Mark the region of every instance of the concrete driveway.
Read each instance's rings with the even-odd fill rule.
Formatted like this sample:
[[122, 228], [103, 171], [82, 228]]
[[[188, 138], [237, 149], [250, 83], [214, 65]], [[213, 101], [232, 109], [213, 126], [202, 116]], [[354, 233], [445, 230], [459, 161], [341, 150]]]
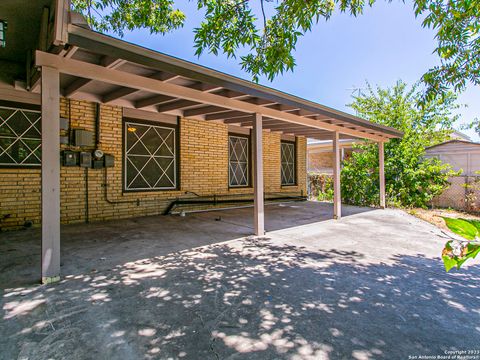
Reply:
[[0, 359], [375, 359], [407, 359], [411, 356], [438, 356], [453, 351], [480, 350], [480, 268], [476, 264], [459, 272], [445, 273], [439, 255], [446, 237], [439, 230], [398, 210], [374, 210], [350, 207], [344, 209], [347, 215], [339, 221], [328, 220], [332, 205], [308, 202], [268, 206], [266, 214], [267, 236], [261, 240], [247, 237], [251, 232], [251, 208], [194, 214], [184, 217], [151, 217], [95, 224], [66, 226], [62, 230], [62, 282], [49, 286], [37, 286], [40, 242], [38, 229], [0, 234], [0, 282], [1, 288]]

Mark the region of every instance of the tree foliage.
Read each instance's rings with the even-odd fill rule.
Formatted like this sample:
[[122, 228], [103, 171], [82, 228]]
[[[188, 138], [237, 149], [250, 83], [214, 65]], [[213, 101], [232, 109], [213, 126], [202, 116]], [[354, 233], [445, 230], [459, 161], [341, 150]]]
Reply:
[[[259, 0], [258, 2], [245, 0], [197, 0], [198, 9], [204, 13], [203, 21], [195, 31], [195, 47], [197, 56], [207, 51], [217, 55], [221, 51], [231, 57], [239, 56], [242, 67], [256, 80], [263, 75], [271, 80], [276, 76], [295, 67], [294, 51], [299, 38], [309, 31], [321, 20], [328, 20], [337, 8], [341, 12], [347, 12], [354, 16], [361, 15], [366, 6], [373, 6], [376, 0], [309, 0]], [[480, 0], [413, 0], [415, 16], [423, 18], [423, 27], [435, 29], [438, 45], [435, 51], [440, 59], [440, 65], [433, 67], [422, 78], [427, 87], [426, 95], [422, 100], [431, 99], [436, 96], [445, 94], [449, 87], [454, 87], [456, 91], [464, 89], [467, 83], [478, 84], [480, 80]], [[166, 33], [182, 26], [185, 19], [184, 13], [177, 9], [173, 0], [72, 0], [72, 8], [85, 14], [90, 24], [100, 31], [112, 31], [122, 36], [125, 30], [131, 30], [135, 28], [147, 28], [153, 33]]]
[[415, 15], [424, 15], [423, 26], [435, 29], [438, 45], [435, 50], [440, 59], [440, 65], [434, 67], [421, 77], [427, 85], [427, 97], [431, 98], [436, 95], [445, 93], [450, 86], [456, 91], [464, 90], [468, 82], [478, 86], [480, 82], [480, 0], [456, 0], [452, 1], [436, 0], [414, 0]]
[[474, 120], [467, 124], [463, 124], [462, 129], [466, 130], [473, 129], [480, 137], [480, 120], [479, 118], [475, 118]]
[[[439, 194], [449, 185], [448, 176], [452, 174], [448, 165], [442, 164], [439, 160], [424, 157], [426, 147], [439, 143], [447, 139], [452, 130], [452, 123], [458, 119], [452, 112], [457, 108], [455, 95], [447, 93], [444, 97], [426, 101], [423, 106], [419, 106], [418, 102], [422, 95], [417, 86], [408, 87], [404, 82], [398, 81], [391, 89], [374, 88], [367, 83], [367, 89], [356, 96], [350, 106], [362, 117], [373, 122], [393, 127], [404, 132], [403, 138], [391, 140], [385, 144], [385, 171], [387, 203], [391, 205], [425, 207], [434, 196]], [[342, 197], [346, 203], [369, 206], [379, 203], [378, 144], [364, 143], [357, 146], [351, 157], [345, 161], [342, 171]]]
[[185, 19], [185, 14], [174, 6], [174, 0], [71, 0], [72, 8], [85, 16], [90, 26], [97, 30], [102, 32], [111, 31], [123, 37], [125, 31], [129, 31], [139, 28], [146, 28], [152, 33], [157, 33], [164, 34], [183, 26]]

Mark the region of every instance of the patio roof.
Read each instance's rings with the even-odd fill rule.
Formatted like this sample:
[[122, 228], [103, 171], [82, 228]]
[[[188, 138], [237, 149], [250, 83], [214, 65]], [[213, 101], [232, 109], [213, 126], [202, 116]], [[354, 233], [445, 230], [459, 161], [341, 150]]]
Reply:
[[120, 106], [126, 109], [136, 109], [158, 114], [163, 113], [208, 121], [216, 121], [252, 129], [253, 177], [254, 207], [253, 215], [254, 235], [264, 236], [263, 130], [321, 140], [330, 139], [333, 143], [334, 165], [333, 169], [334, 189], [333, 214], [335, 219], [341, 219], [340, 148], [340, 139], [367, 139], [378, 143], [379, 167], [380, 207], [385, 208], [384, 143], [393, 138], [402, 137], [401, 132], [331, 108], [157, 52], [93, 31], [87, 27], [81, 16], [70, 11], [68, 0], [55, 0], [43, 20], [40, 32], [40, 41], [32, 62], [27, 55], [25, 88], [31, 93], [16, 91], [19, 84], [15, 83], [14, 97], [26, 97], [32, 93], [40, 93], [41, 102], [42, 150], [41, 194], [42, 204], [42, 282], [48, 283], [60, 280], [60, 195], [61, 191], [60, 148], [58, 137], [60, 130], [60, 96]]
[[[102, 34], [75, 24], [69, 24], [66, 36], [68, 42], [63, 46], [54, 48], [50, 53], [36, 51], [36, 66], [55, 66], [61, 73], [60, 83], [62, 95], [68, 98], [80, 99], [161, 113], [165, 113], [209, 121], [215, 121], [249, 127], [253, 124], [253, 114], [260, 113], [263, 118], [263, 129], [317, 139], [332, 139], [332, 132], [338, 132], [341, 138], [363, 138], [383, 142], [393, 138], [402, 136], [402, 133], [392, 128], [373, 123], [352, 115], [267, 87], [235, 77]], [[39, 83], [39, 75], [33, 75], [32, 84], [34, 91]]]

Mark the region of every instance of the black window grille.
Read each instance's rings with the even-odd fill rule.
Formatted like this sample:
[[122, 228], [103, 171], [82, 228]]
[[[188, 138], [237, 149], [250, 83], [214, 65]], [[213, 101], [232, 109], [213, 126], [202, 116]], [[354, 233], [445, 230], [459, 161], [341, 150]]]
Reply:
[[0, 166], [32, 167], [41, 165], [41, 112], [39, 111], [17, 108], [0, 106]]
[[125, 190], [164, 190], [177, 188], [177, 161], [176, 159], [177, 151], [176, 128], [150, 124], [128, 121], [124, 121], [124, 127], [125, 138], [124, 145], [124, 186]]
[[249, 186], [249, 138], [241, 136], [234, 136], [232, 134], [229, 138], [229, 187], [240, 187]]
[[295, 143], [289, 142], [281, 142], [281, 181], [282, 185], [296, 185], [296, 172], [295, 157], [296, 159]]

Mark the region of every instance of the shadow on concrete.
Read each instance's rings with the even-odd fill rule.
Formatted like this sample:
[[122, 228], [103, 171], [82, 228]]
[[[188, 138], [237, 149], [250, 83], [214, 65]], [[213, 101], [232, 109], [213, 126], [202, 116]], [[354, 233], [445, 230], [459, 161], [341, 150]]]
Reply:
[[56, 285], [45, 287], [13, 288], [4, 290], [1, 301], [0, 345], [3, 358], [10, 359], [22, 356], [29, 359], [64, 358], [75, 359], [292, 359], [402, 359], [412, 355], [440, 355], [449, 350], [477, 349], [480, 332], [480, 270], [477, 266], [464, 273], [445, 274], [439, 260], [417, 256], [393, 255], [388, 264], [370, 261], [357, 251], [310, 251], [301, 247], [275, 244], [267, 239], [261, 240], [247, 239], [229, 244], [221, 244], [126, 263], [105, 271], [69, 276]]
[[[253, 207], [236, 209], [188, 214], [186, 217], [174, 216], [152, 216], [84, 224], [63, 225], [61, 232], [61, 276], [89, 273], [93, 270], [102, 271], [124, 263], [222, 242], [249, 236], [253, 234]], [[40, 276], [41, 232], [39, 228], [33, 229], [0, 233], [0, 288], [38, 284]], [[331, 219], [333, 211], [333, 204], [317, 202], [293, 202], [266, 206], [266, 231], [274, 231], [303, 225], [320, 223]], [[360, 214], [375, 209], [344, 206], [344, 216]]]

